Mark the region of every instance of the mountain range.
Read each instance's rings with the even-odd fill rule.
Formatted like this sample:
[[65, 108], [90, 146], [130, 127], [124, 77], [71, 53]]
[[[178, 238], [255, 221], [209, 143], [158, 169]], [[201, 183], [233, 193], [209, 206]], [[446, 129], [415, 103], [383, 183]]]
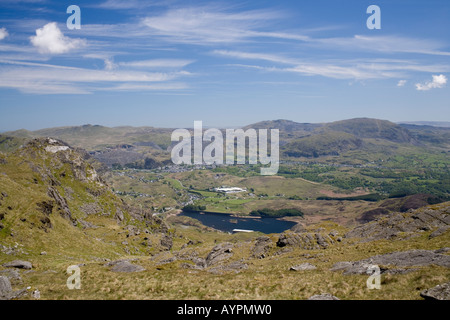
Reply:
[[[428, 150], [432, 152], [450, 152], [450, 127], [440, 127], [427, 125], [407, 124], [398, 124], [385, 120], [365, 118], [351, 119], [327, 123], [299, 123], [288, 120], [280, 120], [264, 121], [245, 126], [241, 129], [279, 129], [280, 135], [280, 156], [282, 160], [311, 159], [321, 160], [330, 157], [342, 156], [356, 152], [360, 152], [372, 154], [382, 153], [394, 155], [401, 150]], [[110, 167], [115, 164], [124, 165], [144, 165], [145, 160], [154, 167], [170, 163], [170, 149], [173, 144], [170, 139], [171, 133], [174, 129], [167, 128], [139, 127], [124, 126], [120, 127], [108, 127], [97, 125], [85, 125], [80, 126], [49, 128], [35, 131], [21, 130], [6, 132], [0, 135], [0, 150], [15, 149], [28, 139], [43, 137], [53, 137], [64, 141], [72, 146], [82, 148], [90, 152], [92, 156]]]

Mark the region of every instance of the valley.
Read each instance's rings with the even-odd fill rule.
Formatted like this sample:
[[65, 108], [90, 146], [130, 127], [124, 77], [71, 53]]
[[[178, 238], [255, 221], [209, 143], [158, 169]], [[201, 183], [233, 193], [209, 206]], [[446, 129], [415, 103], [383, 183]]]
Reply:
[[[412, 125], [399, 125], [376, 119], [352, 119], [328, 124], [301, 124], [284, 120], [263, 122], [249, 126], [255, 128], [279, 128], [281, 163], [276, 176], [260, 176], [260, 165], [173, 165], [170, 161], [170, 129], [87, 126], [46, 129], [33, 132], [22, 130], [0, 135], [0, 277], [12, 287], [0, 294], [5, 299], [35, 299], [37, 289], [41, 299], [305, 299], [327, 292], [340, 299], [424, 299], [427, 290], [450, 280], [449, 237], [450, 210], [449, 129]], [[276, 219], [286, 223], [286, 229], [273, 232], [230, 232], [241, 220]], [[367, 275], [364, 262], [368, 259], [380, 262], [382, 290], [369, 290], [366, 285]], [[81, 271], [81, 290], [71, 290], [66, 286], [67, 267], [77, 264]], [[230, 217], [230, 225], [225, 228], [208, 226], [194, 217], [202, 214]], [[8, 266], [18, 261], [31, 262], [31, 268]], [[235, 193], [219, 192], [221, 187], [241, 189]]]

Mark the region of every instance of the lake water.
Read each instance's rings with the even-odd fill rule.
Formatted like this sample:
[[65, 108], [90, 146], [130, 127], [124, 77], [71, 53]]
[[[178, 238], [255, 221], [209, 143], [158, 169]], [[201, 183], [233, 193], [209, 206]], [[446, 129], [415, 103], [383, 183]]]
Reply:
[[290, 228], [296, 224], [295, 222], [281, 220], [273, 218], [261, 218], [257, 219], [253, 218], [237, 217], [221, 213], [210, 213], [188, 212], [183, 212], [179, 215], [190, 217], [199, 220], [203, 225], [226, 232], [231, 232], [235, 229], [240, 229], [257, 231], [268, 234], [271, 233], [280, 233]]

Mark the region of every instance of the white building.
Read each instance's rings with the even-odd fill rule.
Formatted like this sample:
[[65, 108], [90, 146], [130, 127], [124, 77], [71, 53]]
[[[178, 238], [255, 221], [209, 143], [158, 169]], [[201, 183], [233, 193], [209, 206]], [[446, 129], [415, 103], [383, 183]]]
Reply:
[[247, 190], [242, 188], [236, 187], [219, 187], [221, 188], [216, 188], [212, 189], [216, 192], [227, 193], [235, 193], [246, 192]]

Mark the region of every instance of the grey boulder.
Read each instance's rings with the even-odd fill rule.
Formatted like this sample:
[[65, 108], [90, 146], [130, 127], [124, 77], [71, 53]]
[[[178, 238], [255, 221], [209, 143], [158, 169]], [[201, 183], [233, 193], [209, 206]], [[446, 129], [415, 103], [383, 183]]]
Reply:
[[4, 276], [0, 276], [0, 300], [7, 299], [9, 299], [11, 295], [13, 290], [12, 289], [11, 284], [8, 278]]
[[111, 262], [110, 262], [105, 265], [110, 266], [112, 266], [111, 271], [115, 272], [130, 273], [136, 272], [140, 272], [145, 270], [145, 268], [141, 266], [133, 264], [130, 261], [126, 260], [119, 260]]
[[450, 282], [448, 282], [443, 284], [437, 285], [437, 286], [430, 289], [425, 290], [420, 293], [420, 296], [427, 300], [450, 300]]
[[328, 293], [323, 293], [323, 294], [311, 296], [308, 300], [340, 300], [340, 299]]
[[32, 269], [32, 266], [31, 262], [20, 260], [16, 260], [3, 264], [4, 267], [10, 267], [26, 269]]

